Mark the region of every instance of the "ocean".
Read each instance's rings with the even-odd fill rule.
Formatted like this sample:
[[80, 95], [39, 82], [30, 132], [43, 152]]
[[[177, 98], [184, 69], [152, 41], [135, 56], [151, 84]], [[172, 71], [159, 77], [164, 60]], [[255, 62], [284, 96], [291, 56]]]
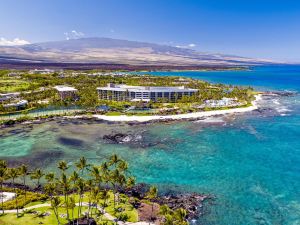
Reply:
[[[31, 125], [18, 125], [14, 127], [2, 129], [0, 133], [0, 158], [6, 159], [13, 163], [28, 163], [34, 167], [41, 167], [47, 170], [55, 170], [57, 161], [64, 158], [71, 164], [81, 156], [86, 156], [92, 163], [99, 163], [113, 153], [117, 153], [129, 162], [131, 173], [137, 177], [138, 181], [157, 185], [161, 193], [175, 191], [204, 193], [213, 195], [214, 199], [205, 204], [203, 217], [192, 223], [205, 225], [262, 224], [274, 224], [279, 225], [300, 224], [300, 95], [265, 97], [260, 104], [260, 110], [237, 115], [229, 115], [197, 121], [163, 123], [139, 125], [115, 124], [77, 120], [71, 121], [60, 120]], [[153, 75], [174, 76], [182, 76], [205, 80], [216, 83], [222, 83], [251, 86], [258, 90], [287, 91], [300, 92], [300, 66], [271, 66], [267, 67], [256, 67], [249, 71], [203, 72], [152, 72]], [[112, 144], [103, 139], [104, 134], [118, 133], [130, 134], [133, 141], [121, 144]]]

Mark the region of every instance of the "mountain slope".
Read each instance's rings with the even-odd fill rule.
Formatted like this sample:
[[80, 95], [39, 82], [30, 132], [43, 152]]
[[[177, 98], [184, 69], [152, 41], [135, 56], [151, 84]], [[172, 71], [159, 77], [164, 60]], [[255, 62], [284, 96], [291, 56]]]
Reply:
[[189, 49], [179, 48], [170, 46], [139, 42], [115, 39], [107, 38], [83, 38], [79, 39], [75, 39], [62, 41], [49, 42], [32, 44], [20, 46], [8, 47], [4, 46], [0, 47], [0, 59], [19, 61], [38, 61], [54, 63], [103, 63], [118, 64], [141, 65], [248, 65], [270, 63], [270, 61], [253, 59], [241, 57], [217, 54], [212, 54], [199, 52]]

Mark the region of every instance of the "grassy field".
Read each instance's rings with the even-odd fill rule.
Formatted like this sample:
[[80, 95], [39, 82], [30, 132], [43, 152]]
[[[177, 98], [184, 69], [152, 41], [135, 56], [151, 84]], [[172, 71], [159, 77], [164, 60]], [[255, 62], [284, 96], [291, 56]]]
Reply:
[[19, 91], [25, 91], [29, 88], [30, 84], [28, 81], [24, 81], [19, 79], [11, 79], [8, 78], [4, 79], [0, 79], [0, 93], [16, 92]]
[[[42, 207], [40, 208], [32, 209], [27, 212], [23, 213], [17, 218], [16, 213], [7, 214], [3, 215], [0, 215], [0, 225], [17, 225], [24, 224], [28, 225], [47, 224], [58, 224], [53, 210], [51, 207]], [[122, 213], [127, 214], [129, 222], [138, 222], [138, 213], [128, 201], [128, 196], [121, 194], [119, 196], [119, 201], [116, 206], [116, 208], [122, 208]], [[109, 198], [107, 202], [109, 206], [105, 208], [106, 212], [107, 212], [113, 216], [117, 216], [118, 212], [115, 211], [113, 205], [113, 194], [111, 191], [109, 194]], [[100, 224], [107, 222], [107, 225], [112, 225], [113, 223], [103, 216], [97, 219], [97, 223]], [[50, 204], [49, 200], [45, 201], [37, 201], [27, 204], [25, 208], [31, 206], [48, 203]], [[60, 215], [66, 215], [66, 209], [61, 206], [58, 211]], [[83, 202], [89, 202], [89, 193], [85, 193], [83, 197]], [[66, 218], [59, 217], [61, 224], [67, 223]], [[77, 217], [78, 213], [78, 207], [75, 207], [74, 212], [74, 217]], [[74, 197], [76, 202], [80, 201], [78, 195], [70, 195]], [[89, 209], [86, 207], [82, 207], [82, 213]], [[42, 214], [47, 212], [51, 214], [49, 216], [45, 216]], [[72, 210], [69, 209], [69, 214], [72, 219]], [[105, 200], [100, 200], [98, 204], [103, 204]], [[61, 199], [63, 202], [64, 198], [62, 195]]]

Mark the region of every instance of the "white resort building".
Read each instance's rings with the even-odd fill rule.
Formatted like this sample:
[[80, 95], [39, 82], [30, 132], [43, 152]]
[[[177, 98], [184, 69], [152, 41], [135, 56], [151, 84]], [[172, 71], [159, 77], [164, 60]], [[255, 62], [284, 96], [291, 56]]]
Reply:
[[77, 97], [77, 89], [73, 87], [61, 85], [59, 85], [54, 87], [58, 92], [60, 96], [61, 100], [64, 100], [68, 98], [72, 99], [76, 99]]
[[97, 88], [98, 94], [100, 99], [109, 100], [122, 101], [126, 100], [127, 101], [142, 101], [147, 102], [151, 100], [155, 102], [161, 99], [165, 99], [169, 102], [173, 102], [180, 99], [184, 96], [192, 96], [199, 90], [195, 89], [187, 88], [183, 86], [177, 87], [171, 87], [163, 86], [165, 87], [151, 86], [137, 86], [121, 85], [117, 85], [110, 83], [105, 87], [101, 87]]

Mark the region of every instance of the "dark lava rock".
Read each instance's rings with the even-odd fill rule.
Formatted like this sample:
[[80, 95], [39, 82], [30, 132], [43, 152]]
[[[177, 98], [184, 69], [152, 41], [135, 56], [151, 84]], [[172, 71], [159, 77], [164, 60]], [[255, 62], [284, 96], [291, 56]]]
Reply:
[[175, 210], [179, 208], [182, 208], [186, 210], [188, 215], [188, 219], [195, 219], [199, 217], [202, 213], [201, 209], [203, 208], [203, 202], [208, 199], [212, 199], [212, 196], [202, 194], [195, 193], [191, 194], [168, 195], [160, 197], [156, 200], [157, 203], [161, 205], [165, 204], [169, 206], [172, 210]]
[[118, 133], [114, 134], [111, 134], [102, 136], [104, 137], [102, 138], [110, 143], [120, 144], [127, 143], [138, 142], [142, 140], [142, 135], [138, 134], [129, 134]]

